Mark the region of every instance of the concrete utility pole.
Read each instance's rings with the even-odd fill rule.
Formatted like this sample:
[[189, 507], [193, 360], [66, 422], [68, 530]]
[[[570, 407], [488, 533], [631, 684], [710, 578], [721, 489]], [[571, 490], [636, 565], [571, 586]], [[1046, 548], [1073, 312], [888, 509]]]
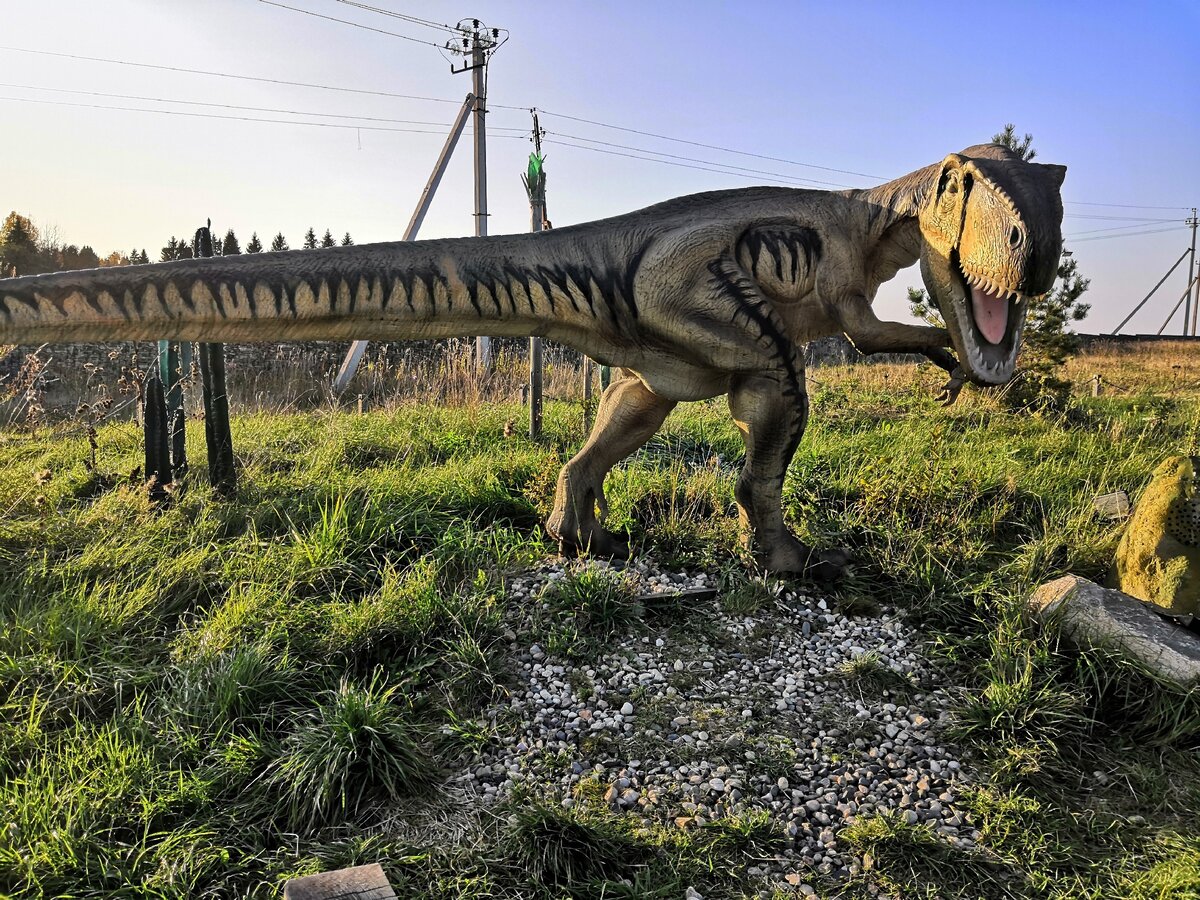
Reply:
[[[473, 121], [474, 141], [474, 211], [476, 236], [487, 236], [487, 219], [486, 132], [486, 100], [487, 66], [491, 55], [504, 42], [500, 39], [501, 29], [485, 27], [479, 19], [461, 20], [456, 27], [462, 35], [460, 46], [451, 42], [446, 49], [470, 58], [470, 63], [458, 69], [451, 66], [452, 73], [472, 71], [473, 91], [476, 98]], [[490, 370], [492, 363], [491, 337], [479, 336], [476, 340], [476, 363], [481, 370]]]
[[1195, 287], [1195, 300], [1190, 299], [1190, 292], [1188, 303], [1185, 307], [1183, 332], [1185, 336], [1189, 335], [1189, 311], [1190, 313], [1190, 336], [1197, 336], [1197, 319], [1200, 314], [1200, 268], [1197, 264], [1196, 255], [1197, 226], [1200, 221], [1197, 216], [1197, 208], [1193, 207], [1191, 211], [1191, 216], [1186, 224], [1190, 225], [1192, 232], [1190, 253], [1191, 257], [1188, 270], [1193, 279], [1189, 284], [1189, 293], [1194, 281]]
[[[547, 226], [545, 190], [546, 181], [541, 150], [541, 131], [536, 110], [532, 110], [534, 151], [530, 158], [528, 169], [523, 178], [530, 201], [531, 219], [531, 232], [539, 233]], [[529, 350], [529, 437], [535, 439], [541, 436], [543, 420], [543, 351], [541, 337], [530, 337]]]
[[[454, 122], [410, 220], [402, 237], [404, 241], [415, 240], [466, 123], [467, 117], [474, 107], [476, 97], [472, 94], [468, 94]], [[334, 384], [335, 393], [342, 394], [356, 373], [369, 342], [365, 340], [354, 341], [336, 377]]]

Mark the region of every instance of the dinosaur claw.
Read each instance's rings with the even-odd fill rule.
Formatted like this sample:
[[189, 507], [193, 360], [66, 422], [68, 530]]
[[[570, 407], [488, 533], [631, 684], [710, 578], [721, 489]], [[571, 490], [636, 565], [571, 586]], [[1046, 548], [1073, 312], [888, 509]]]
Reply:
[[957, 399], [966, 381], [966, 374], [960, 367], [956, 367], [951, 373], [950, 380], [939, 390], [934, 399], [944, 407], [950, 407]]

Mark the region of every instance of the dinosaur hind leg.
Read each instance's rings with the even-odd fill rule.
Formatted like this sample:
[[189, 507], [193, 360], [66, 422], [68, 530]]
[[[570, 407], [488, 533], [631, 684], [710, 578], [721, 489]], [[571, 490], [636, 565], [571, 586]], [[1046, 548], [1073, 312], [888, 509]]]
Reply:
[[746, 460], [735, 489], [744, 539], [751, 543], [761, 563], [770, 571], [800, 573], [822, 580], [832, 580], [840, 575], [850, 557], [842, 550], [817, 552], [796, 538], [785, 524], [782, 509], [782, 489], [787, 468], [800, 441], [807, 422], [808, 400], [804, 387], [802, 367], [794, 373], [741, 375], [733, 380], [729, 394], [730, 411], [745, 440]]
[[596, 423], [585, 445], [562, 469], [558, 482], [554, 509], [547, 523], [547, 531], [558, 540], [563, 553], [587, 552], [599, 556], [624, 556], [627, 552], [625, 541], [601, 527], [606, 508], [602, 482], [613, 466], [640, 447], [657, 431], [676, 403], [652, 393], [637, 377], [627, 377], [612, 383], [602, 396], [597, 413]]

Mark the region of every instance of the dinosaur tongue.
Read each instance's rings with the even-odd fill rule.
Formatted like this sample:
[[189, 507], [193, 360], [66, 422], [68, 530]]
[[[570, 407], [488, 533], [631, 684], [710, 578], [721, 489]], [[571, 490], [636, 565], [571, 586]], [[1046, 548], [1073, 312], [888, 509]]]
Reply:
[[975, 324], [982, 336], [991, 344], [999, 344], [1005, 336], [1008, 319], [1008, 299], [1000, 293], [990, 293], [975, 285], [971, 290], [972, 308]]

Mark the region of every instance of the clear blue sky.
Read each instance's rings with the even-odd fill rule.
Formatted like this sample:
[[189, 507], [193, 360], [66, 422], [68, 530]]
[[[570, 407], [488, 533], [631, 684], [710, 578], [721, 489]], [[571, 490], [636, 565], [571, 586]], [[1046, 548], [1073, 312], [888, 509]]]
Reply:
[[[556, 226], [612, 215], [680, 194], [804, 177], [867, 187], [874, 179], [686, 146], [564, 119], [558, 113], [794, 161], [891, 179], [990, 136], [1008, 121], [1033, 134], [1040, 160], [1067, 164], [1065, 234], [1092, 286], [1089, 331], [1112, 328], [1188, 245], [1187, 209], [1135, 209], [1091, 203], [1189, 207], [1200, 202], [1200, 5], [1192, 0], [1009, 4], [709, 2], [518, 3], [477, 0], [471, 4], [371, 0], [373, 5], [452, 24], [469, 15], [512, 33], [492, 63], [488, 96], [493, 106], [540, 107], [549, 137], [572, 135], [775, 173], [746, 178], [547, 144], [549, 211]], [[6, 7], [1, 45], [440, 98], [448, 103], [400, 100], [70, 60], [0, 50], [5, 97], [331, 122], [351, 121], [52, 93], [35, 87], [436, 123], [432, 126], [362, 123], [444, 133], [423, 134], [282, 125], [0, 100], [0, 215], [15, 207], [68, 242], [92, 244], [98, 252], [146, 247], [153, 257], [171, 235], [184, 235], [211, 216], [215, 231], [233, 227], [244, 243], [255, 229], [265, 242], [279, 230], [297, 247], [307, 227], [351, 232], [359, 243], [399, 238], [470, 78], [453, 74], [435, 48], [245, 0], [166, 3], [153, 0], [41, 0]], [[489, 119], [490, 230], [495, 233], [528, 228], [528, 209], [520, 179], [530, 144], [508, 136], [531, 125], [527, 111], [495, 108]], [[469, 234], [473, 228], [469, 141], [463, 142], [423, 229], [422, 237]], [[329, 0], [282, 0], [294, 6], [439, 43], [440, 32]], [[1130, 329], [1155, 331], [1185, 286], [1182, 266]], [[920, 283], [914, 268], [882, 288], [877, 306], [884, 315], [906, 318], [905, 285]], [[1172, 224], [1138, 223], [1127, 217], [1166, 218], [1178, 223], [1170, 233], [1128, 235]]]

